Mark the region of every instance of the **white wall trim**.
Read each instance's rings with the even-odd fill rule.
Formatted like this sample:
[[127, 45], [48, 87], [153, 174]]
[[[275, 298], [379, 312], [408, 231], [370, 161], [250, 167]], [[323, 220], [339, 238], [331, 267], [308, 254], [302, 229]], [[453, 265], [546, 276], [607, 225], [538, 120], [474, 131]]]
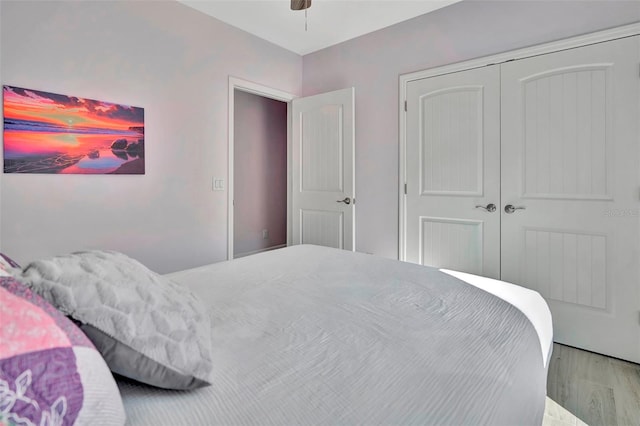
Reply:
[[235, 77], [229, 75], [228, 94], [228, 165], [227, 188], [228, 196], [227, 257], [228, 261], [234, 258], [234, 207], [233, 203], [234, 197], [234, 187], [233, 183], [234, 169], [234, 90], [236, 89], [253, 94], [287, 103], [287, 241], [289, 244], [290, 232], [290, 197], [291, 189], [290, 172], [291, 168], [290, 147], [291, 107], [290, 102], [296, 97], [293, 94], [276, 89], [253, 82]]
[[401, 261], [406, 259], [405, 246], [406, 211], [404, 188], [406, 181], [406, 113], [404, 106], [406, 100], [407, 86], [409, 82], [426, 78], [497, 64], [589, 45], [632, 36], [640, 34], [640, 22], [627, 25], [551, 42], [479, 58], [446, 65], [429, 69], [399, 75], [399, 97], [398, 101], [399, 121], [399, 225], [398, 257]]

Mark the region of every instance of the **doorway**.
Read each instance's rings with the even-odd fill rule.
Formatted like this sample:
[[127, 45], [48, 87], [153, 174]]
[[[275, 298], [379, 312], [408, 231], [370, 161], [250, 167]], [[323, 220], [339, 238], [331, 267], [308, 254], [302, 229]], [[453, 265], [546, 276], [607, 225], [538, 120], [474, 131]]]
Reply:
[[[228, 198], [228, 259], [294, 244], [314, 244], [355, 250], [355, 89], [349, 88], [295, 99], [291, 94], [230, 76], [228, 104], [229, 117]], [[285, 131], [280, 128], [276, 133], [286, 134], [285, 166], [274, 166], [283, 163], [283, 156], [279, 160], [267, 159], [253, 153], [235, 154], [237, 143], [235, 133], [257, 134], [253, 127], [271, 128], [271, 112], [264, 112], [259, 119], [254, 117], [245, 120], [235, 115], [243, 110], [263, 109], [256, 105], [269, 104], [270, 100], [277, 101], [275, 110], [286, 107], [286, 122], [281, 112], [277, 121], [285, 123]], [[286, 202], [286, 237], [281, 239], [281, 225], [276, 225], [278, 236], [277, 242], [263, 220], [252, 220], [253, 215], [273, 204], [281, 205], [282, 194], [272, 196], [274, 185], [269, 184], [274, 175], [261, 176], [236, 188], [235, 180], [247, 182], [245, 173], [252, 175], [259, 169], [283, 172], [277, 167], [282, 167], [286, 174], [285, 198]], [[251, 242], [236, 240], [235, 233], [248, 233]], [[236, 97], [243, 103], [254, 105], [236, 110]], [[243, 225], [235, 225], [236, 220], [248, 221], [253, 224], [246, 230]], [[248, 164], [256, 161], [260, 162], [259, 167]], [[236, 207], [247, 210], [236, 214]], [[275, 221], [282, 219], [274, 212]], [[258, 95], [247, 99], [245, 94]], [[284, 187], [279, 179], [279, 188]], [[244, 149], [245, 143], [237, 148]], [[293, 181], [297, 182], [294, 192]], [[236, 161], [238, 156], [245, 159]]]
[[289, 235], [288, 214], [290, 202], [289, 197], [288, 157], [289, 101], [293, 100], [293, 95], [253, 83], [235, 78], [229, 79], [229, 165], [228, 188], [229, 199], [228, 226], [228, 260], [286, 246]]

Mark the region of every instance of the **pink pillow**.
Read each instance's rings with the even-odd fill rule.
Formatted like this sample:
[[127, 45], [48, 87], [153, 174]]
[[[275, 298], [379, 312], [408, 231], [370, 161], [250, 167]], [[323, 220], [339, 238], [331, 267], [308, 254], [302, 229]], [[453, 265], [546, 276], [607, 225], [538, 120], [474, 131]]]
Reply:
[[117, 386], [105, 362], [92, 344], [79, 328], [47, 302], [12, 277], [0, 277], [0, 311], [2, 318], [0, 354], [0, 424], [50, 424], [63, 425], [100, 423], [122, 425], [125, 420], [124, 408]]

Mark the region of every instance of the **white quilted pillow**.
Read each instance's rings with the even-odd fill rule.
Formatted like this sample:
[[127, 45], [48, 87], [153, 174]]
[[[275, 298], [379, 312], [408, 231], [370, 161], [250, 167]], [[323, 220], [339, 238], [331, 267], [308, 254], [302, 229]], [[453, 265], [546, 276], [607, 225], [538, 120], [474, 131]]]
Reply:
[[192, 389], [209, 385], [212, 367], [210, 341], [210, 323], [206, 310], [189, 290], [153, 272], [137, 261], [121, 253], [110, 251], [87, 251], [33, 262], [24, 269], [21, 280], [65, 314], [80, 322], [80, 326], [101, 353], [112, 371], [141, 382], [168, 389]]

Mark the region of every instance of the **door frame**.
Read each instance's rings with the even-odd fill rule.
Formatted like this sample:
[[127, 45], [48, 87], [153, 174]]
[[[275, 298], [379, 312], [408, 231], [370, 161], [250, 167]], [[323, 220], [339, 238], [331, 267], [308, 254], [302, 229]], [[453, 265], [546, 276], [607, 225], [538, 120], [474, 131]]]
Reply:
[[404, 74], [399, 75], [399, 96], [398, 100], [399, 122], [399, 177], [398, 181], [399, 213], [399, 229], [398, 256], [399, 260], [406, 260], [406, 204], [406, 185], [407, 181], [406, 170], [406, 112], [407, 84], [412, 81], [491, 65], [495, 65], [510, 61], [556, 52], [640, 34], [640, 23], [631, 24], [578, 36], [497, 54]]
[[290, 245], [291, 233], [291, 144], [291, 102], [296, 96], [290, 93], [232, 76], [229, 76], [228, 83], [228, 168], [227, 183], [228, 201], [227, 250], [227, 260], [234, 259], [234, 146], [234, 133], [235, 115], [234, 111], [235, 99], [235, 89], [274, 100], [285, 102], [287, 106], [287, 223], [287, 245]]

